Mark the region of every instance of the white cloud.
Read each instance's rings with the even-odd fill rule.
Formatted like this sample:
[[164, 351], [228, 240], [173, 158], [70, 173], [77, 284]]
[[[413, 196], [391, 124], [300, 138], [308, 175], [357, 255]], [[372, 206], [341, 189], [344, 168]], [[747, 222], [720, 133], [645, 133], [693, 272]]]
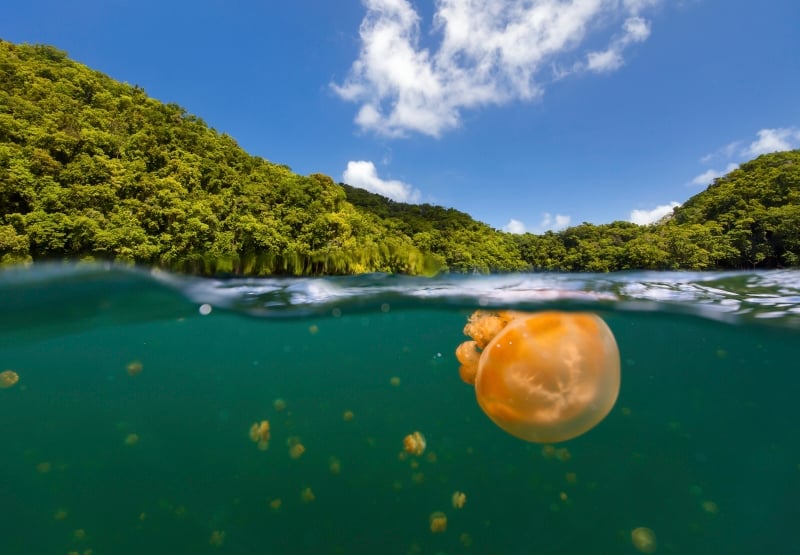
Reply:
[[718, 170], [714, 169], [710, 169], [694, 177], [691, 182], [694, 185], [702, 186], [707, 185], [716, 178], [722, 175]]
[[730, 163], [723, 172], [715, 169], [710, 169], [698, 175], [692, 179], [691, 184], [699, 186], [707, 186], [715, 179], [724, 175], [738, 168], [738, 164], [734, 163]]
[[374, 163], [370, 161], [349, 161], [342, 177], [344, 182], [352, 186], [364, 189], [384, 196], [399, 202], [418, 202], [421, 195], [419, 191], [410, 185], [398, 180], [384, 180], [379, 177]]
[[630, 17], [625, 22], [623, 26], [623, 34], [613, 40], [607, 49], [603, 51], [595, 51], [587, 53], [587, 60], [585, 66], [577, 65], [575, 69], [581, 69], [584, 67], [588, 70], [601, 73], [616, 70], [624, 64], [623, 55], [623, 51], [631, 44], [644, 41], [650, 36], [650, 27], [647, 21], [639, 17]]
[[524, 223], [518, 220], [514, 219], [510, 219], [508, 223], [504, 226], [503, 230], [509, 233], [516, 234], [522, 234], [526, 232], [526, 227]]
[[503, 228], [504, 231], [515, 234], [521, 234], [529, 231], [533, 233], [539, 234], [549, 230], [552, 231], [558, 231], [567, 227], [571, 221], [571, 217], [568, 215], [544, 213], [539, 224], [532, 229], [530, 229], [521, 221], [512, 218]]
[[556, 231], [566, 228], [571, 223], [571, 217], [568, 215], [564, 215], [558, 214], [552, 215], [549, 213], [545, 213], [542, 220], [537, 228], [543, 231], [551, 230]]
[[758, 138], [749, 145], [744, 151], [745, 154], [754, 157], [763, 154], [779, 151], [791, 150], [800, 147], [800, 129], [794, 128], [779, 128], [775, 129], [764, 129], [757, 131]]
[[674, 208], [680, 206], [680, 203], [674, 201], [667, 204], [658, 206], [651, 210], [642, 210], [636, 209], [631, 211], [629, 219], [631, 222], [640, 225], [645, 225], [656, 222], [665, 216], [671, 213]]
[[710, 163], [716, 160], [728, 160], [742, 161], [767, 153], [800, 148], [800, 128], [794, 127], [787, 127], [783, 128], [764, 128], [756, 132], [757, 138], [744, 147], [745, 141], [739, 140], [731, 142], [724, 146], [704, 156], [699, 160], [703, 163]]
[[700, 161], [705, 164], [711, 162], [716, 159], [721, 159], [726, 160], [735, 157], [741, 149], [741, 141], [734, 141], [716, 150], [701, 157]]
[[700, 158], [700, 162], [704, 164], [727, 162], [725, 170], [721, 171], [711, 168], [699, 174], [692, 179], [690, 185], [707, 185], [716, 178], [726, 174], [736, 169], [740, 163], [763, 154], [800, 148], [800, 128], [794, 127], [786, 127], [784, 128], [763, 128], [756, 133], [757, 138], [745, 146], [746, 142], [741, 140], [734, 141]]
[[[623, 52], [629, 45], [647, 40], [651, 24], [640, 16], [641, 12], [662, 0], [539, 0], [522, 2], [518, 0], [436, 0], [432, 26], [433, 34], [439, 41], [435, 51], [421, 45], [421, 19], [409, 0], [362, 0], [367, 10], [360, 27], [361, 51], [344, 82], [332, 85], [333, 90], [344, 99], [360, 105], [355, 121], [363, 129], [390, 136], [401, 136], [411, 131], [436, 136], [459, 125], [461, 110], [516, 100], [528, 100], [541, 96], [543, 78], [555, 79], [581, 71], [609, 72], [623, 65]], [[590, 38], [607, 42], [607, 48], [589, 52], [580, 52], [580, 46]], [[541, 72], [552, 70], [553, 74], [542, 77]], [[612, 30], [621, 23], [621, 30]]]

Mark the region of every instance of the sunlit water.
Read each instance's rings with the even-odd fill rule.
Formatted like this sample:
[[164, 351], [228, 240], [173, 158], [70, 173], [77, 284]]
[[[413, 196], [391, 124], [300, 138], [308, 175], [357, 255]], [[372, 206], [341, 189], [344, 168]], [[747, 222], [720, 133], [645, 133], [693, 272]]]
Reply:
[[[100, 266], [43, 266], [0, 273], [0, 370], [15, 370], [20, 382], [0, 392], [0, 552], [4, 554], [392, 554], [637, 554], [630, 532], [641, 526], [654, 531], [657, 553], [799, 553], [800, 535], [795, 516], [800, 488], [798, 405], [800, 358], [800, 272], [702, 274], [523, 275], [421, 279], [380, 276], [329, 279], [201, 280]], [[604, 318], [615, 333], [622, 357], [622, 388], [616, 407], [602, 423], [582, 437], [555, 446], [529, 444], [505, 434], [482, 414], [471, 387], [460, 381], [454, 351], [469, 313], [478, 308], [593, 310]], [[422, 457], [402, 457], [403, 437], [417, 429], [428, 439]], [[270, 421], [270, 447], [262, 452], [247, 434], [253, 422]], [[447, 531], [432, 534], [428, 517], [436, 510], [447, 514]], [[456, 490], [466, 493], [466, 505], [455, 510], [450, 499]], [[306, 447], [299, 459], [289, 456], [289, 440]], [[285, 400], [285, 410], [276, 410], [274, 400]]]

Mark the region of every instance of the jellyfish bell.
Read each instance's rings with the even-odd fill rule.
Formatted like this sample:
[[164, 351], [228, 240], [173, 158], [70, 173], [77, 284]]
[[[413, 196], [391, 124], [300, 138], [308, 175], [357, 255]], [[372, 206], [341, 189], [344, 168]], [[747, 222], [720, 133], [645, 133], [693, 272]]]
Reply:
[[[550, 311], [537, 313], [516, 313], [489, 341], [481, 352], [475, 377], [475, 387], [478, 404], [491, 420], [508, 433], [526, 441], [541, 443], [554, 443], [568, 440], [587, 432], [605, 418], [616, 402], [620, 385], [620, 356], [614, 336], [605, 322], [594, 314]], [[492, 327], [496, 327], [496, 321], [491, 321]], [[471, 318], [470, 325], [476, 325]]]
[[19, 380], [19, 375], [15, 371], [11, 370], [6, 370], [0, 373], [0, 388], [5, 389], [10, 388], [16, 384]]

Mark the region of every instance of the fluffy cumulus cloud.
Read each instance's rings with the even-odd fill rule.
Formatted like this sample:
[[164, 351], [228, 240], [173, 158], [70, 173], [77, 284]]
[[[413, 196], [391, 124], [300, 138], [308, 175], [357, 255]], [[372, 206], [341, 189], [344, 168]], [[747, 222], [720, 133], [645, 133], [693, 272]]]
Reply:
[[754, 157], [763, 154], [779, 151], [791, 150], [800, 147], [800, 129], [796, 128], [780, 128], [776, 129], [763, 129], [757, 132], [757, 139], [750, 144], [745, 150], [745, 154]]
[[349, 161], [342, 177], [344, 182], [352, 186], [364, 189], [384, 196], [396, 201], [413, 203], [419, 201], [421, 195], [419, 191], [410, 185], [398, 180], [385, 180], [379, 177], [374, 163], [370, 161]]
[[658, 206], [651, 210], [644, 210], [636, 209], [631, 211], [629, 219], [631, 222], [640, 225], [645, 225], [653, 223], [659, 220], [672, 212], [674, 208], [680, 206], [680, 203], [674, 201], [667, 204]]
[[692, 185], [701, 186], [708, 186], [713, 180], [726, 174], [734, 170], [739, 166], [735, 163], [729, 163], [723, 171], [715, 169], [709, 169], [694, 177], [691, 182]]
[[522, 234], [526, 232], [526, 227], [524, 223], [518, 220], [514, 219], [510, 219], [508, 223], [504, 226], [503, 230], [509, 233], [516, 234]]
[[540, 230], [545, 231], [549, 230], [556, 231], [566, 228], [571, 223], [571, 217], [568, 215], [564, 215], [558, 214], [552, 215], [549, 213], [545, 213], [538, 227]]
[[800, 128], [787, 127], [785, 128], [765, 128], [758, 131], [755, 139], [748, 143], [744, 141], [734, 141], [717, 150], [702, 157], [700, 161], [704, 164], [713, 164], [726, 163], [723, 171], [713, 168], [707, 169], [693, 178], [689, 184], [699, 186], [707, 186], [716, 178], [724, 175], [736, 169], [739, 163], [763, 154], [800, 148]]
[[[661, 0], [436, 0], [431, 35], [423, 35], [421, 18], [409, 0], [363, 0], [367, 12], [360, 26], [361, 50], [344, 83], [331, 85], [339, 96], [360, 105], [355, 121], [363, 129], [389, 136], [401, 136], [413, 131], [435, 137], [459, 125], [461, 110], [516, 100], [534, 99], [542, 94], [542, 84], [548, 80], [586, 71], [609, 72], [623, 66], [625, 50], [631, 45], [646, 40], [650, 33], [650, 24], [642, 14]], [[583, 46], [591, 37], [593, 44], [605, 44], [605, 48], [588, 50]], [[423, 39], [433, 38], [435, 50], [422, 45]]]
[[567, 215], [544, 213], [540, 222], [535, 228], [529, 230], [523, 222], [515, 219], [510, 219], [508, 223], [503, 227], [504, 231], [515, 234], [521, 234], [530, 231], [534, 233], [542, 233], [549, 230], [556, 231], [566, 228], [571, 223], [571, 217]]

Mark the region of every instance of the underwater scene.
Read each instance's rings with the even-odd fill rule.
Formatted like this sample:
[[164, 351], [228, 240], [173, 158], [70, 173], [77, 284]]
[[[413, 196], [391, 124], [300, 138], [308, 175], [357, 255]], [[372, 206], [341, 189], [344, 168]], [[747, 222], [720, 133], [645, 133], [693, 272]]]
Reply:
[[[201, 279], [111, 265], [56, 265], [0, 271], [0, 555], [313, 554], [743, 554], [800, 552], [800, 529], [796, 522], [800, 480], [798, 397], [800, 386], [800, 272], [528, 274], [418, 278], [383, 275], [333, 278]], [[600, 333], [604, 351], [596, 373], [617, 376], [600, 387], [607, 397], [585, 403], [600, 412], [567, 433], [534, 430], [502, 402], [515, 393], [487, 385], [492, 338], [535, 321], [529, 314], [573, 323], [553, 326]], [[456, 357], [456, 348], [480, 334], [464, 326], [485, 316], [502, 319], [499, 328]], [[575, 350], [575, 360], [593, 359], [591, 337], [584, 342], [554, 337]], [[539, 343], [528, 349], [554, 365], [573, 356], [548, 355]], [[481, 388], [493, 390], [495, 398], [482, 397]]]

